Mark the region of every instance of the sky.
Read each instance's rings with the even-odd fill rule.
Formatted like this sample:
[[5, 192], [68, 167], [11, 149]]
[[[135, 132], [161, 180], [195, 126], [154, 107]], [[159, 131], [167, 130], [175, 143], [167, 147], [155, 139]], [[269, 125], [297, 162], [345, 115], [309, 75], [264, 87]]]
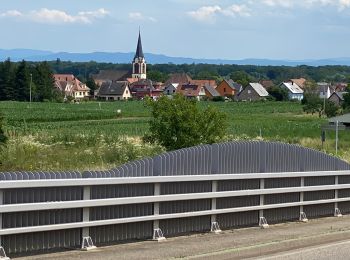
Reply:
[[296, 60], [350, 57], [350, 0], [204, 0], [54, 0], [0, 0], [0, 24], [1, 32], [0, 49], [8, 49], [21, 48], [53, 51], [82, 52], [104, 51], [115, 52], [135, 52], [139, 26], [141, 30], [144, 52], [180, 57], [223, 59], [235, 59], [258, 58]]

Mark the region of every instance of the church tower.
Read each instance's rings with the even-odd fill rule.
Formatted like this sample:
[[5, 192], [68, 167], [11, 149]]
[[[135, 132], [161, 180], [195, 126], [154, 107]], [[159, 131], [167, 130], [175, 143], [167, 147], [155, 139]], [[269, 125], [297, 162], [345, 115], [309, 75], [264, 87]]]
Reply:
[[146, 79], [146, 63], [144, 55], [142, 48], [141, 38], [140, 31], [139, 32], [137, 47], [136, 51], [132, 64], [132, 78]]

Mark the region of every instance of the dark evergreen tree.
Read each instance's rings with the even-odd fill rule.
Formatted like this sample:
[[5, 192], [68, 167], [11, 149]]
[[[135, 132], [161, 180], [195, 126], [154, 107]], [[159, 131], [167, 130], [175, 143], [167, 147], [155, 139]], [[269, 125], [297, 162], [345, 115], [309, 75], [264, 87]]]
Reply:
[[15, 79], [15, 84], [16, 94], [15, 99], [19, 101], [29, 101], [30, 93], [30, 82], [31, 84], [30, 74], [27, 63], [23, 60], [24, 61], [20, 62], [16, 70]]
[[54, 80], [52, 71], [50, 67], [46, 61], [41, 63], [40, 63], [36, 66], [35, 73], [35, 88], [36, 86], [35, 95], [35, 100], [39, 101], [48, 100], [52, 100], [56, 95], [54, 92]]
[[13, 63], [9, 60], [11, 59], [7, 59], [2, 65], [1, 73], [2, 75], [0, 81], [0, 87], [2, 90], [2, 95], [0, 98], [2, 100], [16, 100], [17, 96], [17, 91], [15, 87], [15, 77], [14, 72], [15, 74]]
[[88, 78], [88, 80], [86, 82], [87, 87], [90, 88], [90, 93], [88, 93], [92, 96], [94, 96], [94, 92], [98, 87], [95, 82], [92, 78]]

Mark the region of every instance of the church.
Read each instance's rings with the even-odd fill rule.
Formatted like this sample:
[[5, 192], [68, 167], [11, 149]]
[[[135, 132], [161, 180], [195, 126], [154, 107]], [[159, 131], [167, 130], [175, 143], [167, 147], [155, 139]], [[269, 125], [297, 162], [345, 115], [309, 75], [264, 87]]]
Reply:
[[[91, 76], [94, 80], [96, 84], [100, 86], [95, 95], [98, 99], [115, 100], [122, 100], [130, 98], [131, 97], [137, 99], [142, 99], [146, 96], [149, 96], [153, 98], [159, 97], [163, 92], [163, 83], [154, 82], [147, 78], [147, 66], [145, 57], [143, 50], [141, 36], [141, 32], [139, 31], [136, 50], [134, 57], [131, 63], [131, 67], [129, 71], [113, 70], [102, 70], [97, 74], [92, 74]], [[125, 95], [120, 96], [120, 93], [126, 93], [130, 90], [131, 96], [129, 97]], [[123, 86], [123, 89], [115, 89], [119, 86]], [[128, 85], [128, 89], [124, 86]], [[118, 96], [114, 96], [117, 94], [118, 92]]]

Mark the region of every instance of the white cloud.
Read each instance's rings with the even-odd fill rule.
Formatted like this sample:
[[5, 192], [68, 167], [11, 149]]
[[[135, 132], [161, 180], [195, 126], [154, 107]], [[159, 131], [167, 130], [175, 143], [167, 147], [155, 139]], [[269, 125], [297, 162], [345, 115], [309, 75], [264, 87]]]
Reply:
[[33, 20], [40, 23], [91, 23], [91, 21], [88, 16], [80, 15], [71, 15], [63, 11], [52, 9], [42, 8], [42, 9], [34, 11], [33, 10], [29, 16], [32, 20]]
[[152, 17], [144, 16], [142, 13], [138, 12], [131, 12], [128, 14], [129, 18], [129, 19], [137, 21], [149, 21], [154, 22], [158, 21], [156, 19]]
[[211, 23], [215, 21], [215, 19], [218, 15], [222, 15], [232, 17], [240, 16], [245, 17], [251, 16], [249, 8], [245, 5], [244, 4], [240, 5], [234, 4], [233, 5], [223, 8], [217, 5], [213, 6], [203, 6], [198, 9], [194, 11], [191, 11], [187, 13], [189, 16], [201, 22], [207, 22]]
[[261, 0], [262, 3], [268, 6], [273, 7], [277, 7], [290, 8], [294, 7], [305, 8], [311, 8], [319, 6], [332, 6], [338, 8], [339, 12], [345, 9], [350, 7], [350, 0]]
[[17, 10], [9, 10], [5, 12], [0, 14], [0, 17], [18, 17], [22, 16], [22, 13]]
[[102, 18], [110, 14], [110, 12], [103, 8], [101, 8], [95, 11], [82, 11], [78, 13], [78, 15], [83, 16], [98, 18]]
[[107, 10], [103, 8], [93, 11], [82, 11], [77, 14], [70, 14], [64, 11], [60, 10], [44, 8], [40, 8], [42, 9], [32, 11], [27, 13], [22, 13], [17, 10], [10, 10], [0, 14], [0, 17], [5, 17], [20, 18], [40, 23], [51, 23], [55, 24], [76, 23], [80, 23], [87, 24], [92, 23], [95, 19], [102, 18], [109, 14]]

